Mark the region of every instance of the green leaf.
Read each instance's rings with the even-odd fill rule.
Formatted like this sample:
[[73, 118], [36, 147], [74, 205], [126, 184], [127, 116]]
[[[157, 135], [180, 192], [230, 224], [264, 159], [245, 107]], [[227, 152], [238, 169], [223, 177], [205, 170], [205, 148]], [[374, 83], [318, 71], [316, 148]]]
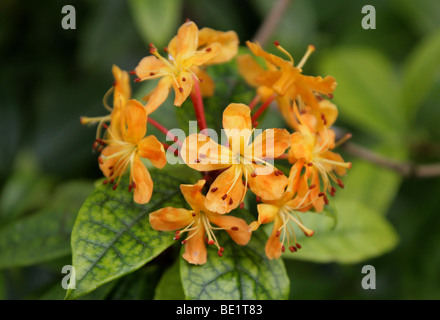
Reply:
[[331, 219], [316, 213], [304, 213], [301, 217], [304, 224], [316, 232], [310, 239], [300, 232], [296, 233], [298, 242], [302, 245], [302, 249], [295, 253], [287, 252], [283, 254], [283, 258], [304, 260], [313, 262], [330, 263], [328, 262], [349, 263], [355, 263], [381, 255], [393, 249], [398, 242], [398, 238], [393, 228], [383, 216], [377, 213], [361, 203], [348, 200], [343, 200], [337, 199], [336, 204], [338, 212], [338, 223], [336, 228], [332, 229], [333, 224]]
[[[192, 265], [181, 258], [180, 271], [184, 293], [187, 299], [208, 300], [227, 300], [288, 299], [290, 284], [282, 259], [268, 261], [264, 250], [267, 238], [263, 230], [254, 232], [250, 241], [246, 246], [239, 246], [230, 238], [226, 232], [217, 232], [216, 235], [221, 245], [225, 250], [222, 257], [218, 257], [216, 248], [208, 247], [207, 263], [203, 265]], [[251, 218], [249, 213], [243, 210], [235, 210], [240, 214], [236, 216]], [[182, 254], [185, 247], [182, 246]]]
[[320, 70], [325, 74], [334, 76], [338, 84], [334, 94], [334, 101], [338, 107], [341, 119], [346, 122], [358, 127], [369, 134], [374, 134], [382, 140], [395, 141], [406, 129], [405, 118], [400, 105], [398, 105], [399, 91], [398, 83], [389, 60], [379, 52], [369, 48], [353, 47], [343, 47], [329, 51], [325, 54], [320, 62]]
[[0, 268], [7, 268], [21, 266], [26, 266], [46, 261], [66, 255], [70, 254], [70, 233], [78, 211], [82, 203], [93, 189], [93, 183], [81, 181], [73, 181], [60, 186], [52, 198], [52, 202], [50, 206], [35, 213], [10, 223], [0, 230]]
[[132, 193], [128, 191], [128, 179], [122, 179], [117, 190], [113, 191], [111, 185], [102, 185], [91, 194], [80, 210], [72, 232], [71, 244], [73, 265], [76, 270], [76, 288], [68, 290], [66, 299], [76, 299], [104, 284], [139, 269], [174, 243], [170, 234], [152, 230], [147, 217], [149, 213], [166, 206], [183, 207], [184, 201], [179, 188], [181, 180], [161, 170], [151, 170], [150, 174], [154, 183], [154, 189], [152, 198], [148, 204], [140, 205], [134, 203]]
[[180, 266], [178, 259], [173, 265], [164, 272], [162, 276], [156, 289], [154, 299], [157, 300], [184, 300], [185, 298], [181, 282], [179, 266]]
[[23, 151], [17, 155], [14, 170], [4, 185], [2, 193], [0, 197], [0, 222], [4, 225], [19, 217], [29, 211], [41, 208], [46, 202], [49, 195], [49, 191], [53, 184], [52, 179], [41, 174], [40, 169], [34, 156], [30, 152]]
[[182, 1], [178, 0], [163, 0], [159, 1], [153, 0], [130, 0], [128, 1], [134, 21], [140, 34], [147, 43], [153, 42], [158, 47], [166, 46], [171, 39], [177, 32], [181, 9]]
[[433, 86], [440, 72], [440, 31], [432, 33], [429, 37], [423, 39], [423, 40], [409, 55], [404, 65], [403, 72], [403, 90], [401, 103], [407, 115], [409, 121], [413, 120], [416, 114], [430, 90]]

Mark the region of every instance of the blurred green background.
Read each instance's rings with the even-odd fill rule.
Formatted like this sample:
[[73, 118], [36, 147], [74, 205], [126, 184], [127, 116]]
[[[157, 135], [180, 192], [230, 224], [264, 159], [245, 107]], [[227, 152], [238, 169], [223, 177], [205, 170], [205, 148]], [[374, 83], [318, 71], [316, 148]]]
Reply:
[[[274, 2], [265, 0], [219, 1], [197, 0], [175, 1], [134, 0], [126, 1], [23, 1], [3, 0], [0, 4], [0, 147], [0, 299], [28, 299], [63, 298], [63, 291], [60, 287], [62, 266], [70, 263], [70, 230], [79, 207], [101, 174], [92, 150], [95, 128], [80, 126], [79, 117], [83, 115], [94, 116], [103, 115], [102, 97], [113, 81], [110, 67], [114, 64], [131, 71], [147, 53], [148, 43], [153, 41], [158, 48], [165, 46], [186, 17], [192, 20], [200, 27], [236, 31], [242, 43], [253, 38]], [[338, 82], [334, 100], [341, 111], [336, 126], [353, 134], [353, 141], [392, 159], [417, 163], [440, 163], [440, 71], [440, 2], [435, 0], [348, 1], [292, 0], [265, 47], [273, 51], [272, 41], [277, 40], [299, 61], [309, 44], [314, 44], [317, 49], [304, 68], [305, 73], [313, 75], [334, 75]], [[395, 172], [370, 164], [342, 151], [344, 158], [353, 162], [353, 169], [344, 181], [347, 187], [336, 198], [355, 200], [389, 219], [399, 238], [399, 243], [391, 252], [356, 263], [316, 263], [286, 259], [285, 263], [291, 280], [291, 299], [440, 299], [440, 178], [401, 177]], [[132, 275], [120, 280], [118, 292], [107, 284], [95, 297], [104, 298], [154, 298], [154, 266], [135, 272], [146, 279], [142, 288], [134, 284]], [[64, 30], [61, 26], [62, 8], [66, 3], [76, 7], [76, 30]], [[376, 30], [365, 30], [361, 27], [362, 7], [368, 3], [376, 8]], [[376, 290], [363, 290], [361, 268], [367, 264], [374, 265], [377, 276]], [[165, 113], [158, 113], [156, 119], [171, 128], [177, 121]], [[36, 240], [26, 233], [30, 230], [43, 236]], [[45, 216], [44, 223], [34, 223], [37, 216]], [[44, 247], [52, 249], [40, 252]]]

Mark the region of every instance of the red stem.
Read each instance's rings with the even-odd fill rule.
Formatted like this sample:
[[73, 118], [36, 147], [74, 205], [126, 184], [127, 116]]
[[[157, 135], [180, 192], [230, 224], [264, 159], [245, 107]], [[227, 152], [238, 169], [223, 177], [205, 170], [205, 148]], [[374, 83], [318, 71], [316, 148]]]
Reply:
[[196, 116], [196, 117], [200, 131], [207, 129], [207, 125], [205, 117], [204, 106], [199, 84], [198, 79], [194, 77], [194, 94], [192, 91], [191, 96], [191, 97], [193, 104]]
[[258, 95], [256, 95], [249, 104], [249, 108], [252, 110], [256, 105], [259, 101], [260, 100], [260, 96]]
[[159, 130], [166, 135], [168, 135], [180, 146], [182, 146], [182, 142], [175, 136], [171, 133], [168, 132], [170, 131], [155, 120], [150, 117], [148, 117], [147, 121]]
[[276, 94], [273, 94], [264, 102], [252, 117], [252, 123], [255, 123], [258, 119], [260, 116], [270, 104], [276, 97]]

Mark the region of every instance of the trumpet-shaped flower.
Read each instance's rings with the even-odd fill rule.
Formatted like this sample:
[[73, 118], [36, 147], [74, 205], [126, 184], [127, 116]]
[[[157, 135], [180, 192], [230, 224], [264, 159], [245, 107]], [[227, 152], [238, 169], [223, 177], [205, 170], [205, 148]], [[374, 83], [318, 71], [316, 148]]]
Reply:
[[184, 233], [188, 233], [187, 237], [181, 241], [185, 246], [185, 252], [182, 257], [190, 263], [200, 265], [206, 263], [207, 259], [207, 251], [205, 243], [205, 237], [208, 244], [217, 246], [218, 251], [218, 255], [222, 256], [224, 250], [220, 245], [214, 233], [215, 230], [225, 230], [238, 245], [245, 245], [249, 242], [251, 235], [251, 230], [244, 220], [233, 216], [223, 215], [210, 211], [205, 205], [205, 197], [201, 192], [206, 180], [199, 180], [195, 185], [181, 185], [181, 191], [185, 199], [192, 209], [189, 210], [181, 208], [165, 207], [149, 214], [149, 220], [153, 229], [161, 231], [176, 231], [175, 240], [180, 239]]
[[232, 103], [223, 111], [223, 127], [228, 140], [228, 146], [219, 145], [207, 136], [200, 134], [193, 134], [186, 138], [181, 149], [181, 155], [186, 164], [195, 170], [202, 171], [222, 170], [210, 187], [209, 191], [206, 197], [206, 206], [209, 210], [220, 213], [226, 213], [242, 204], [248, 187], [258, 196], [264, 199], [276, 199], [282, 194], [287, 183], [287, 179], [283, 173], [267, 161], [281, 156], [290, 144], [290, 135], [286, 129], [268, 129], [264, 131], [250, 142], [253, 131], [251, 121], [250, 110], [248, 105]]
[[289, 183], [286, 190], [279, 199], [273, 200], [266, 200], [262, 203], [257, 205], [258, 214], [258, 221], [255, 221], [250, 224], [252, 230], [256, 230], [262, 224], [273, 223], [273, 228], [265, 247], [265, 253], [269, 259], [277, 259], [284, 252], [287, 246], [292, 253], [301, 248], [296, 239], [294, 228], [295, 225], [309, 237], [313, 235], [314, 231], [308, 228], [303, 224], [299, 215], [300, 212], [306, 210], [310, 203], [305, 203], [310, 200], [311, 189], [306, 196], [302, 197], [297, 194], [297, 189], [299, 184], [302, 165], [300, 160], [292, 167], [289, 177]]
[[188, 21], [181, 26], [178, 31], [177, 36], [172, 39], [167, 47], [168, 59], [160, 55], [156, 47], [151, 44], [150, 49], [151, 56], [144, 57], [134, 70], [138, 77], [135, 81], [140, 81], [152, 79], [160, 79], [156, 87], [147, 97], [146, 111], [150, 113], [157, 109], [166, 99], [172, 87], [175, 94], [174, 105], [181, 106], [191, 92], [195, 81], [204, 80], [208, 87], [202, 86], [202, 91], [206, 94], [212, 94], [213, 90], [213, 83], [206, 72], [203, 71], [200, 66], [223, 62], [232, 58], [236, 53], [238, 49], [238, 38], [234, 31], [221, 32], [206, 28], [199, 30], [194, 22]]
[[129, 191], [134, 190], [134, 201], [141, 204], [149, 202], [152, 194], [153, 186], [153, 182], [147, 169], [140, 158], [148, 158], [154, 166], [158, 168], [163, 168], [166, 163], [166, 157], [163, 145], [152, 135], [145, 137], [147, 126], [147, 116], [143, 105], [135, 100], [128, 100], [127, 102], [120, 105], [118, 115], [112, 114], [112, 121], [107, 130], [107, 138], [101, 141], [107, 145], [103, 150], [98, 160], [100, 164], [100, 168], [104, 174], [108, 179], [103, 182], [115, 183], [113, 188], [116, 189], [120, 179], [125, 172], [129, 169]]
[[[103, 144], [101, 139], [102, 135], [102, 129], [107, 127], [106, 122], [119, 123], [120, 114], [120, 110], [125, 103], [131, 98], [131, 88], [129, 82], [129, 76], [128, 72], [121, 70], [118, 66], [114, 65], [112, 67], [112, 71], [114, 79], [113, 86], [105, 93], [103, 100], [103, 105], [110, 113], [104, 116], [94, 117], [87, 117], [83, 116], [80, 118], [81, 124], [98, 124], [96, 135], [96, 139], [94, 145], [94, 149], [101, 149]], [[110, 94], [113, 94], [113, 107], [109, 106], [107, 101]]]
[[[346, 170], [352, 167], [350, 162], [345, 162], [340, 155], [331, 151], [335, 146], [335, 132], [327, 127], [333, 123], [326, 120], [325, 114], [321, 112], [321, 116], [318, 120], [311, 114], [306, 114], [307, 118], [300, 115], [295, 105], [294, 108], [296, 116], [299, 121], [298, 130], [291, 135], [291, 147], [288, 154], [289, 163], [296, 163], [299, 159], [305, 170], [304, 178], [300, 184], [299, 191], [299, 195], [304, 195], [307, 189], [307, 185], [315, 186], [311, 194], [316, 211], [322, 211], [324, 204], [328, 202], [326, 195], [327, 192], [334, 196], [336, 190], [331, 183], [344, 187], [343, 183], [335, 174], [342, 176], [346, 174]], [[316, 132], [313, 130], [317, 128], [321, 129]], [[321, 194], [321, 198], [316, 196]], [[323, 123], [318, 124], [319, 120]]]
[[273, 92], [292, 101], [296, 101], [301, 109], [305, 104], [313, 108], [318, 108], [318, 101], [317, 97], [323, 95], [331, 97], [336, 85], [335, 79], [330, 76], [323, 78], [319, 76], [315, 77], [302, 74], [302, 68], [310, 54], [315, 50], [314, 46], [309, 46], [306, 53], [298, 65], [295, 66], [292, 56], [276, 42], [276, 47], [287, 56], [289, 60], [285, 60], [277, 56], [264, 51], [258, 43], [253, 43], [248, 41], [247, 44], [250, 49], [255, 55], [263, 58], [267, 64], [267, 69], [262, 68], [258, 63], [250, 61], [250, 57], [244, 56], [239, 62], [241, 73], [250, 84], [257, 87], [260, 95], [268, 95]]

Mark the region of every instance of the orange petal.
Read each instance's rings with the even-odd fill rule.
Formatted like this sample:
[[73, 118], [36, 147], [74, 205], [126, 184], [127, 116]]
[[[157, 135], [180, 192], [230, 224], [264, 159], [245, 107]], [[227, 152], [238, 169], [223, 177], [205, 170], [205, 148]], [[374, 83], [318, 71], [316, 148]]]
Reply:
[[205, 185], [205, 180], [199, 180], [196, 184], [192, 185], [180, 185], [180, 188], [183, 195], [186, 201], [191, 207], [193, 209], [197, 211], [206, 211], [205, 204], [205, 197], [202, 193], [203, 186]]
[[279, 229], [283, 224], [283, 222], [281, 218], [277, 215], [274, 221], [274, 223], [271, 235], [270, 235], [265, 247], [265, 252], [267, 257], [272, 260], [272, 259], [276, 259], [280, 257], [282, 252], [281, 250], [282, 246], [282, 244], [280, 241], [280, 234]]
[[185, 251], [182, 257], [187, 261], [192, 264], [201, 265], [207, 262], [207, 252], [205, 242], [204, 243], [205, 230], [203, 226], [197, 222], [193, 225], [196, 229], [189, 232], [187, 239], [188, 239], [185, 245]]
[[285, 151], [290, 145], [290, 136], [289, 132], [285, 129], [274, 129], [269, 129], [265, 130], [259, 135], [255, 138], [251, 145], [249, 145], [245, 150], [243, 155], [248, 156], [251, 158], [255, 157], [261, 159], [265, 158], [268, 159], [274, 159], [282, 155]]
[[271, 204], [259, 204], [257, 205], [258, 215], [258, 222], [261, 226], [261, 224], [266, 224], [271, 222], [275, 219], [278, 214], [279, 210], [280, 210], [279, 207]]
[[180, 106], [183, 104], [190, 94], [194, 83], [193, 77], [191, 73], [189, 72], [182, 72], [178, 75], [180, 76], [175, 79], [177, 80], [172, 83], [174, 89], [175, 95], [174, 105], [176, 106]]
[[251, 231], [247, 223], [242, 219], [233, 216], [213, 214], [207, 214], [208, 218], [210, 222], [222, 228], [225, 228], [225, 230], [237, 244], [242, 245], [246, 245], [249, 241], [251, 237]]
[[169, 92], [170, 89], [173, 84], [173, 80], [171, 76], [166, 76], [159, 80], [159, 81], [155, 89], [150, 93], [148, 98], [148, 102], [145, 107], [146, 109], [147, 114], [151, 114], [154, 111], [165, 101], [168, 96]]
[[342, 165], [337, 165], [325, 164], [326, 168], [329, 170], [335, 171], [339, 176], [344, 176], [347, 172], [347, 168], [346, 163], [340, 154], [332, 152], [333, 151], [328, 151], [320, 155], [324, 158], [341, 164]]
[[[260, 197], [264, 200], [272, 200], [279, 199], [283, 195], [285, 187], [287, 186], [288, 181], [287, 177], [283, 174], [278, 174], [278, 171], [266, 166], [260, 165], [254, 165], [254, 170], [252, 174], [251, 172], [248, 172], [248, 178], [247, 180], [251, 189], [253, 193]], [[253, 173], [257, 175], [253, 177]]]
[[292, 104], [288, 98], [284, 97], [277, 97], [276, 101], [277, 101], [279, 109], [283, 117], [286, 122], [292, 129], [296, 129], [298, 125], [298, 121], [297, 121], [292, 108]]
[[209, 75], [208, 73], [203, 70], [199, 68], [194, 67], [196, 71], [195, 72], [195, 73], [197, 77], [201, 82], [199, 84], [201, 93], [203, 97], [209, 97], [214, 95], [215, 84], [213, 80]]
[[255, 55], [258, 56], [262, 57], [270, 63], [281, 68], [291, 67], [292, 63], [281, 58], [275, 55], [269, 53], [263, 50], [259, 43], [253, 43], [247, 40], [246, 44]]
[[257, 76], [261, 74], [261, 73], [265, 71], [253, 58], [251, 55], [247, 54], [242, 54], [237, 57], [237, 59], [238, 69], [240, 74], [245, 80], [248, 84], [252, 86], [257, 87], [261, 84], [256, 81]]
[[295, 159], [304, 159], [306, 163], [307, 162], [311, 161], [313, 157], [313, 151], [314, 143], [308, 139], [308, 136], [306, 136], [299, 132], [294, 132], [291, 136], [291, 142], [290, 146], [289, 155]]
[[220, 174], [213, 183], [206, 196], [205, 205], [208, 210], [222, 214], [229, 212], [239, 206], [242, 200], [245, 189], [242, 182], [242, 173], [240, 165], [232, 165], [230, 168]]
[[140, 79], [149, 78], [153, 78], [158, 74], [162, 74], [167, 71], [168, 67], [165, 63], [156, 57], [157, 56], [149, 55], [151, 56], [144, 57], [139, 63], [135, 69], [136, 74]]
[[147, 169], [140, 159], [139, 157], [135, 157], [133, 162], [132, 173], [132, 178], [135, 183], [134, 194], [134, 200], [136, 203], [143, 204], [148, 203], [151, 198], [152, 193], [153, 189], [153, 182], [149, 173]]
[[232, 155], [229, 149], [218, 144], [208, 136], [200, 134], [192, 134], [184, 140], [181, 149], [181, 157], [188, 166], [199, 171], [208, 171], [224, 169], [232, 165]]
[[154, 166], [159, 169], [163, 168], [166, 164], [166, 154], [163, 146], [154, 135], [150, 135], [141, 140], [138, 145], [138, 154], [140, 157], [149, 159]]
[[215, 42], [210, 44], [205, 48], [196, 52], [183, 63], [191, 67], [193, 65], [198, 66], [203, 65], [208, 63], [212, 60], [219, 54], [221, 50], [221, 46], [219, 43]]
[[183, 24], [178, 30], [177, 37], [177, 52], [174, 58], [179, 61], [181, 61], [193, 55], [196, 50], [198, 46], [198, 28], [193, 21], [188, 21]]
[[199, 30], [199, 44], [198, 42], [199, 47], [207, 45], [211, 43], [218, 42], [221, 46], [221, 50], [217, 56], [207, 62], [210, 64], [214, 64], [223, 63], [229, 61], [237, 54], [238, 50], [239, 41], [238, 36], [235, 31], [230, 31], [224, 32], [215, 30], [208, 28], [203, 28]]
[[102, 156], [108, 157], [110, 158], [103, 160], [103, 162], [99, 164], [99, 166], [101, 170], [106, 177], [110, 177], [111, 174], [114, 170], [115, 165], [121, 157], [112, 157], [111, 158], [110, 156], [119, 152], [123, 150], [125, 146], [117, 145], [112, 145], [105, 147], [101, 153]]
[[122, 134], [124, 141], [134, 144], [138, 144], [139, 141], [145, 136], [146, 132], [147, 121], [147, 117], [144, 106], [136, 100], [132, 99], [127, 101], [124, 112], [124, 121], [126, 125], [125, 129], [123, 124]]
[[230, 147], [234, 154], [242, 153], [242, 149], [246, 146], [252, 132], [252, 124], [250, 115], [251, 111], [247, 105], [238, 103], [230, 103], [223, 113], [223, 127], [227, 136], [229, 141]]
[[130, 78], [128, 72], [124, 71], [121, 70], [118, 66], [114, 65], [112, 67], [112, 71], [115, 81], [114, 90], [114, 99], [117, 99], [118, 94], [119, 96], [120, 94], [125, 101], [129, 99], [130, 99], [131, 93], [131, 88], [129, 82]]
[[192, 222], [194, 218], [192, 215], [191, 211], [181, 208], [165, 207], [149, 214], [149, 221], [153, 229], [160, 231], [172, 231], [181, 229], [187, 226]]

